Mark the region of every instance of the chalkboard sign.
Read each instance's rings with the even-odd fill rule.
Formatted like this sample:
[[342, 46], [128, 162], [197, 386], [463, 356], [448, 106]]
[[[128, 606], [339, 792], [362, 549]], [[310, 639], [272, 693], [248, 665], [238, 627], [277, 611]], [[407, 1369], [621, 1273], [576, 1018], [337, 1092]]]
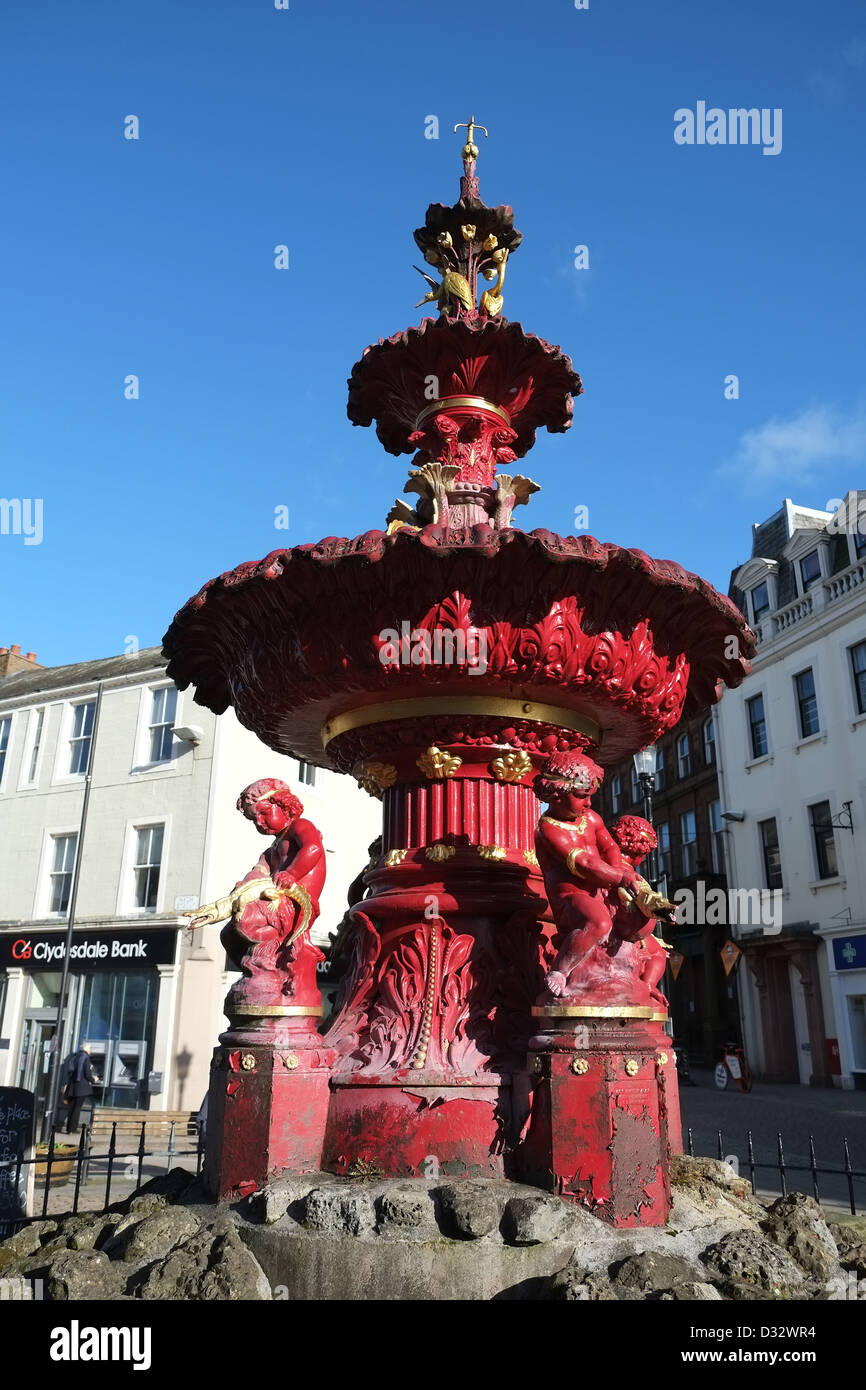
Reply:
[[18, 1229], [18, 1219], [27, 1215], [27, 1193], [33, 1179], [33, 1164], [23, 1162], [33, 1157], [35, 1109], [34, 1092], [20, 1088], [0, 1087], [0, 1239], [5, 1239]]

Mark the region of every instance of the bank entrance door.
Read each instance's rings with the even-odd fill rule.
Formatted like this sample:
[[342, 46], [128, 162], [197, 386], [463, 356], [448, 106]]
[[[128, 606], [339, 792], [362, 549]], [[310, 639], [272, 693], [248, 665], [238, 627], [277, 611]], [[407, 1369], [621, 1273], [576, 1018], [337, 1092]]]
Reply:
[[51, 1010], [28, 1011], [24, 1019], [22, 1041], [19, 1057], [19, 1073], [17, 1085], [34, 1092], [37, 1121], [41, 1120], [47, 1102], [48, 1088], [56, 1025], [56, 1014]]

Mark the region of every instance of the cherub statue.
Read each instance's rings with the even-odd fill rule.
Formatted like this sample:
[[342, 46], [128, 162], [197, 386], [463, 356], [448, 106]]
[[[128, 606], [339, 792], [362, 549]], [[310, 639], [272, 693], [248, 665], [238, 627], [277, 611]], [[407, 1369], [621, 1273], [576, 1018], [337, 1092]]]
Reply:
[[[635, 895], [622, 888], [616, 890], [617, 901], [611, 903], [613, 927], [608, 946], [611, 955], [618, 953], [622, 941], [635, 942], [642, 954], [638, 976], [648, 989], [652, 999], [662, 1007], [667, 1008], [667, 1001], [657, 987], [665, 971], [668, 952], [674, 948], [653, 933], [657, 920], [672, 922], [675, 906], [649, 886], [645, 879], [637, 876]], [[636, 870], [645, 857], [657, 847], [657, 836], [651, 824], [642, 817], [624, 815], [613, 825], [611, 833], [623, 856]]]
[[319, 913], [319, 898], [325, 881], [326, 865], [321, 834], [311, 822], [303, 818], [303, 805], [284, 782], [267, 778], [249, 785], [238, 798], [237, 807], [262, 833], [276, 836], [252, 870], [224, 898], [186, 913], [193, 928], [228, 920], [220, 939], [232, 963], [245, 977], [233, 986], [226, 1001], [228, 1012], [254, 1012], [290, 1002], [301, 1006], [318, 1004], [320, 998], [315, 976], [317, 963], [325, 956], [309, 939], [308, 931]]
[[538, 797], [548, 803], [548, 811], [539, 820], [535, 840], [536, 852], [544, 877], [547, 895], [559, 931], [560, 945], [553, 967], [545, 979], [548, 990], [557, 997], [566, 993], [576, 971], [589, 952], [608, 937], [613, 927], [609, 893], [621, 887], [636, 894], [637, 874], [623, 855], [598, 814], [591, 807], [590, 800], [603, 778], [603, 770], [583, 752], [552, 753], [534, 783]]

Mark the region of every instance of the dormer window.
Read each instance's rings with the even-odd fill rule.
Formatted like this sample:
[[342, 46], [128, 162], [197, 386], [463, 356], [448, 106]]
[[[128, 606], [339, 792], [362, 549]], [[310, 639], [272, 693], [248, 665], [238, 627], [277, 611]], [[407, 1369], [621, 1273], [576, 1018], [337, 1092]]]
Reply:
[[800, 559], [800, 572], [802, 588], [804, 593], [815, 583], [821, 579], [821, 567], [819, 551], [815, 548]]
[[764, 613], [768, 612], [770, 608], [769, 582], [765, 581], [751, 589], [752, 615], [754, 622], [759, 622]]

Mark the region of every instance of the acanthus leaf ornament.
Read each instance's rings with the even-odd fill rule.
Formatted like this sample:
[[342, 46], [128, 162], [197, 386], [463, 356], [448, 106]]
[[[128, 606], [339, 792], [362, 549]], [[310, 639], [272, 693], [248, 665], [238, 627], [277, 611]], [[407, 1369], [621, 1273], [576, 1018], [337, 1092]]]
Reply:
[[397, 778], [397, 769], [391, 764], [373, 759], [369, 759], [357, 765], [354, 771], [354, 775], [360, 787], [380, 800], [385, 790], [394, 785]]
[[490, 769], [497, 781], [502, 782], [515, 783], [520, 781], [532, 771], [532, 760], [529, 754], [524, 750], [517, 750], [501, 756], [493, 760], [490, 765]]
[[458, 756], [450, 754], [435, 746], [431, 746], [416, 759], [416, 764], [425, 777], [431, 780], [441, 780], [453, 777], [462, 763], [462, 759]]

